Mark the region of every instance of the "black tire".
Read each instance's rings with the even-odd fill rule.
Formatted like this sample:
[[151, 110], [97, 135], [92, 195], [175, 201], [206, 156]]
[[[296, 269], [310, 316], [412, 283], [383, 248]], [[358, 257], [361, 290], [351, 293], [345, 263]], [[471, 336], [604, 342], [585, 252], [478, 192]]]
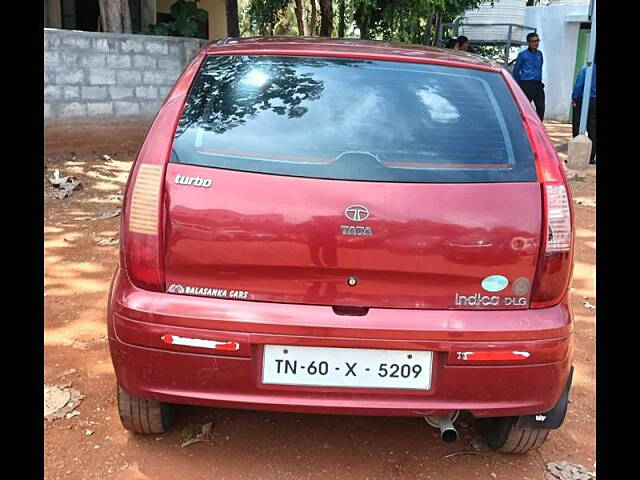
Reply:
[[501, 417], [499, 418], [476, 419], [476, 424], [482, 435], [493, 449], [504, 453], [523, 453], [537, 449], [543, 445], [548, 436], [550, 429], [515, 428], [517, 417]]
[[514, 428], [513, 426], [510, 430], [503, 446], [497, 449], [499, 451], [505, 453], [524, 453], [531, 450], [535, 450], [542, 446], [546, 440], [550, 431], [549, 429]]
[[157, 434], [162, 433], [169, 429], [175, 416], [176, 405], [160, 402], [153, 400], [140, 398], [129, 394], [122, 389], [122, 387], [118, 386], [117, 401], [120, 418], [124, 428], [133, 432], [143, 434]]

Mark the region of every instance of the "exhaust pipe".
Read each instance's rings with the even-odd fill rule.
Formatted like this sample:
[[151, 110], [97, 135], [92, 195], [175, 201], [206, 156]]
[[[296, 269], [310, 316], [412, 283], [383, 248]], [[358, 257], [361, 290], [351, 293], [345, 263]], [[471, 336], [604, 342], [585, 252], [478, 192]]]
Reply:
[[455, 442], [458, 438], [458, 433], [456, 429], [453, 424], [453, 420], [457, 417], [457, 411], [452, 415], [443, 416], [437, 417], [425, 417], [425, 420], [432, 426], [440, 429], [440, 434], [441, 440], [447, 443], [451, 443]]
[[447, 443], [451, 443], [455, 442], [458, 438], [458, 433], [453, 424], [448, 416], [444, 417], [440, 417], [442, 420], [439, 425], [441, 440]]

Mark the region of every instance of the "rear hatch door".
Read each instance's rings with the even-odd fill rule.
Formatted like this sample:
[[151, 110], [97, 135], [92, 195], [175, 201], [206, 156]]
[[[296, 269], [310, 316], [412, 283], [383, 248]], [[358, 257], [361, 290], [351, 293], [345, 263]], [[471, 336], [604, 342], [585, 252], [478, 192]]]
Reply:
[[166, 177], [165, 264], [167, 290], [174, 293], [233, 299], [344, 306], [447, 309], [456, 308], [526, 308], [537, 261], [541, 230], [541, 194], [531, 151], [518, 110], [498, 73], [430, 65], [289, 57], [224, 57], [207, 58], [192, 88], [179, 125]]

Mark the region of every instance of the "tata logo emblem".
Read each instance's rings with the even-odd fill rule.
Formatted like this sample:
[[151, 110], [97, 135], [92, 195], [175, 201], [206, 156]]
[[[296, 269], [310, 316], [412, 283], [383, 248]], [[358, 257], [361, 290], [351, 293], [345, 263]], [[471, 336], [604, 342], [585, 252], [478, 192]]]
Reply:
[[345, 209], [345, 216], [350, 220], [358, 222], [366, 220], [369, 216], [369, 212], [367, 208], [363, 206], [359, 205], [351, 205]]

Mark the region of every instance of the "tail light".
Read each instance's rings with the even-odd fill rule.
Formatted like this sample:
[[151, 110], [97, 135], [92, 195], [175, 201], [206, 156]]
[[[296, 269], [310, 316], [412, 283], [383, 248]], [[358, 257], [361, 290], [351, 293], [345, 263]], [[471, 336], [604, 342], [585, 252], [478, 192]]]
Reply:
[[162, 234], [161, 230], [162, 218], [161, 214], [163, 166], [141, 163], [136, 166], [132, 182], [131, 197], [127, 211], [128, 224], [126, 228], [124, 247], [125, 257], [125, 266], [132, 281], [138, 287], [150, 290], [160, 291], [164, 290], [164, 276], [162, 262]]
[[543, 236], [541, 240], [540, 253], [530, 303], [531, 308], [542, 308], [551, 306], [560, 302], [566, 293], [571, 279], [573, 260], [573, 218], [570, 192], [563, 167], [554, 147], [544, 129], [543, 125], [538, 121], [529, 121], [528, 123], [538, 167], [539, 178], [541, 182], [543, 205]]
[[536, 160], [537, 171], [542, 190], [543, 208], [543, 224], [540, 251], [530, 302], [530, 308], [543, 308], [555, 305], [561, 301], [566, 294], [571, 278], [573, 263], [573, 212], [570, 191], [563, 166], [551, 141], [530, 102], [509, 73], [505, 69], [502, 74], [513, 95], [517, 100], [530, 140]]
[[204, 58], [206, 46], [202, 48], [194, 57], [169, 93], [154, 120], [143, 142], [128, 180], [123, 206], [120, 247], [120, 264], [126, 269], [131, 281], [140, 288], [157, 291], [164, 291], [164, 193], [163, 188], [166, 166], [169, 160], [174, 136], [190, 85]]
[[179, 97], [168, 102], [160, 110], [147, 134], [134, 165], [128, 182], [124, 204], [124, 213], [122, 226], [121, 261], [134, 285], [147, 290], [164, 291], [163, 238], [164, 212], [163, 191], [164, 175], [172, 147], [173, 137], [185, 97]]

